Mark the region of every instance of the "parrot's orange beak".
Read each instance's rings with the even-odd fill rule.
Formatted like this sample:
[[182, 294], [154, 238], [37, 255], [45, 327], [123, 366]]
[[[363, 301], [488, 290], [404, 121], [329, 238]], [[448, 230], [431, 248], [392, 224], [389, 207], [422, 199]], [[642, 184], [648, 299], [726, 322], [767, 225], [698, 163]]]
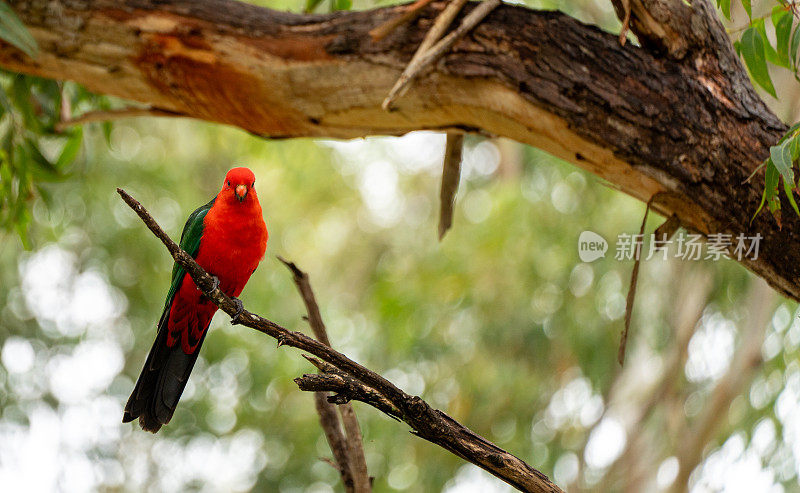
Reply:
[[238, 202], [243, 202], [247, 194], [248, 190], [246, 185], [240, 184], [235, 187], [235, 192], [236, 198], [240, 201]]

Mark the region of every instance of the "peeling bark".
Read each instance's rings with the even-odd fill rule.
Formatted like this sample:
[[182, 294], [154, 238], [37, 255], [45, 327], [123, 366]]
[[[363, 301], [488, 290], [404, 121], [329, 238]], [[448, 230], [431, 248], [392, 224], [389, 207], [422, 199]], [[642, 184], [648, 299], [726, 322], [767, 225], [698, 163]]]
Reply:
[[[277, 12], [229, 0], [72, 0], [30, 1], [15, 0], [10, 3], [38, 40], [42, 53], [35, 62], [9, 45], [0, 43], [0, 67], [51, 78], [76, 80], [93, 90], [151, 104], [155, 108], [195, 118], [229, 124], [272, 138], [311, 136], [351, 138], [374, 134], [395, 135], [421, 129], [456, 129], [506, 137], [544, 149], [594, 173], [643, 202], [662, 191], [652, 208], [667, 217], [674, 213], [685, 227], [703, 233], [764, 235], [759, 259], [741, 261], [783, 294], [800, 301], [800, 220], [786, 212], [782, 231], [767, 213], [749, 222], [760, 201], [763, 179], [742, 184], [787, 128], [757, 97], [708, 1], [631, 0], [631, 28], [643, 46], [620, 46], [616, 36], [583, 24], [563, 14], [502, 5], [440, 61], [434, 71], [420, 77], [391, 113], [379, 106], [444, 4], [435, 1], [414, 21], [375, 43], [368, 32], [401, 12], [402, 6], [326, 15], [301, 15]], [[467, 4], [462, 16], [475, 7]]]

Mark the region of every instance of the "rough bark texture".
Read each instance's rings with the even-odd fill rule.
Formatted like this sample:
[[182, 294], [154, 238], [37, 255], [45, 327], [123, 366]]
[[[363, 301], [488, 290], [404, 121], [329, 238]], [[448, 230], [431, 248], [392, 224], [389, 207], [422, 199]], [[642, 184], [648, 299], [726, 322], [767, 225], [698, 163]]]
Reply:
[[52, 78], [75, 80], [96, 91], [143, 102], [190, 117], [231, 124], [266, 137], [320, 136], [350, 138], [373, 134], [399, 134], [418, 129], [459, 129], [506, 137], [541, 148], [597, 174], [620, 189], [644, 201], [663, 191], [653, 208], [664, 215], [677, 214], [683, 226], [702, 233], [763, 234], [760, 258], [742, 262], [786, 296], [800, 300], [800, 242], [793, 213], [785, 213], [783, 229], [766, 213], [749, 222], [760, 201], [763, 179], [742, 183], [787, 128], [757, 97], [712, 7], [704, 0], [631, 0], [631, 28], [643, 46], [620, 45], [616, 37], [560, 13], [500, 6], [398, 101], [398, 111], [384, 112], [379, 106], [444, 3], [434, 2], [413, 22], [375, 43], [368, 32], [399, 13], [399, 7], [324, 15], [301, 15], [278, 12], [230, 0], [15, 0], [10, 3], [40, 43], [41, 55], [35, 62], [10, 46], [0, 43], [0, 67]]

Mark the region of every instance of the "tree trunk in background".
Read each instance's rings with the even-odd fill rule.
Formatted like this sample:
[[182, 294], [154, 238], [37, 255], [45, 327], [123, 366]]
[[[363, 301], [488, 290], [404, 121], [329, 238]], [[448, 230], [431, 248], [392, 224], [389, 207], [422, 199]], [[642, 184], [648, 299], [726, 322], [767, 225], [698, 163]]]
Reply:
[[701, 233], [764, 235], [758, 259], [741, 261], [781, 293], [800, 301], [800, 221], [791, 211], [784, 214], [782, 230], [767, 212], [750, 222], [763, 190], [763, 176], [743, 183], [787, 128], [758, 98], [710, 4], [704, 0], [631, 0], [631, 28], [643, 46], [620, 45], [617, 37], [562, 14], [502, 5], [398, 101], [398, 111], [384, 112], [380, 105], [444, 3], [435, 1], [415, 22], [400, 28], [378, 43], [367, 32], [400, 12], [402, 6], [318, 16], [278, 12], [230, 0], [55, 0], [9, 2], [40, 43], [41, 55], [33, 61], [14, 48], [0, 42], [0, 67], [50, 78], [74, 80], [95, 91], [142, 102], [179, 115], [234, 125], [266, 137], [320, 137], [351, 138], [369, 135], [396, 135], [419, 129], [460, 130], [510, 138], [540, 148], [591, 171], [623, 191], [645, 201], [658, 193], [653, 209], [665, 215], [677, 214], [683, 226]]

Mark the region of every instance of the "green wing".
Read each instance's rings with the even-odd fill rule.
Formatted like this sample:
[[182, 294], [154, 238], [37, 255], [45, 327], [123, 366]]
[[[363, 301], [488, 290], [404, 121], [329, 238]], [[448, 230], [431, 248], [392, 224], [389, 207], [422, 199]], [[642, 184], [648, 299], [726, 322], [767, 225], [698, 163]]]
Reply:
[[[194, 258], [196, 258], [199, 248], [204, 228], [204, 218], [213, 205], [215, 200], [214, 199], [193, 211], [187, 220], [181, 235], [179, 246]], [[185, 271], [179, 264], [175, 263], [173, 267], [171, 283], [165, 304], [165, 312], [171, 304], [172, 300], [180, 285]]]

